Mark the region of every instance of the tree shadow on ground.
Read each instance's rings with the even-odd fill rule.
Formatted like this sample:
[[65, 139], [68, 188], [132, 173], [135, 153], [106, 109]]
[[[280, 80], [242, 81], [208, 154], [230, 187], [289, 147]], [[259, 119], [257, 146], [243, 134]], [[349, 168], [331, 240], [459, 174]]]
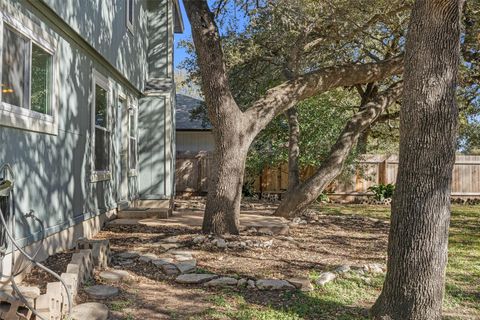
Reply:
[[235, 311], [226, 313], [234, 318], [250, 318], [248, 317], [263, 319], [309, 319], [369, 319], [369, 314], [368, 308], [349, 305], [333, 299], [327, 295], [323, 295], [321, 289], [317, 289], [309, 293], [298, 291], [262, 291], [245, 289], [241, 290], [235, 289], [221, 289], [216, 291], [217, 295], [225, 297], [235, 297], [237, 302], [234, 307]]

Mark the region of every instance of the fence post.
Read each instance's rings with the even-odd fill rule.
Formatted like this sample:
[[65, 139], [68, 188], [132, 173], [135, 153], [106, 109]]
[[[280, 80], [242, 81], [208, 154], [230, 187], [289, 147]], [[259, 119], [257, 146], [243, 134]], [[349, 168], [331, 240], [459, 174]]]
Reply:
[[379, 164], [379, 176], [378, 180], [379, 184], [387, 184], [387, 176], [388, 162], [388, 158], [386, 158], [381, 162]]

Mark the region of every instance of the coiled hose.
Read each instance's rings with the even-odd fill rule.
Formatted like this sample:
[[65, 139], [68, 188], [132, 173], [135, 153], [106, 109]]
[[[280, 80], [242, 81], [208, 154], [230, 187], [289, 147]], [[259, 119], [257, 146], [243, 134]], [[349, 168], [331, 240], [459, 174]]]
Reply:
[[[3, 284], [11, 283], [13, 289], [22, 302], [28, 308], [29, 308], [36, 317], [41, 320], [48, 320], [42, 316], [30, 304], [20, 291], [15, 280], [15, 277], [22, 273], [29, 266], [28, 264], [18, 269], [18, 271], [14, 272], [17, 268], [16, 262], [14, 258], [15, 252], [15, 248], [32, 264], [45, 271], [60, 281], [65, 289], [68, 302], [68, 307], [67, 318], [71, 313], [72, 303], [71, 298], [71, 294], [67, 284], [65, 282], [59, 275], [47, 267], [35, 260], [35, 259], [39, 252], [43, 243], [45, 229], [44, 228], [43, 222], [34, 215], [33, 211], [31, 211], [24, 216], [27, 218], [31, 218], [39, 222], [42, 234], [42, 239], [40, 244], [34, 254], [31, 256], [19, 245], [15, 239], [14, 232], [15, 231], [10, 231], [2, 210], [0, 206], [0, 221], [2, 224], [8, 238], [9, 238], [12, 250], [12, 275], [6, 275], [0, 274], [0, 277], [4, 277], [9, 278], [4, 282], [0, 282]], [[5, 164], [0, 167], [0, 172], [4, 172], [4, 177], [6, 177], [5, 171], [9, 171], [12, 180], [10, 181], [11, 185], [7, 193], [7, 197], [12, 197], [12, 222], [15, 220], [15, 204], [14, 181], [14, 174], [10, 164]], [[12, 230], [14, 230], [15, 226], [13, 222], [12, 223]], [[1, 198], [4, 195], [0, 195]]]

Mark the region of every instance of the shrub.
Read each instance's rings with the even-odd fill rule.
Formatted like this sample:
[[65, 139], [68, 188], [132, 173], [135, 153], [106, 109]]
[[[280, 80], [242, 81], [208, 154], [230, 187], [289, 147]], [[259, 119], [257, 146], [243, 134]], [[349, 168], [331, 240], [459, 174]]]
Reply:
[[391, 184], [380, 184], [369, 187], [368, 190], [369, 191], [373, 192], [374, 196], [376, 200], [382, 201], [387, 198], [391, 198], [392, 197], [395, 190], [395, 185]]

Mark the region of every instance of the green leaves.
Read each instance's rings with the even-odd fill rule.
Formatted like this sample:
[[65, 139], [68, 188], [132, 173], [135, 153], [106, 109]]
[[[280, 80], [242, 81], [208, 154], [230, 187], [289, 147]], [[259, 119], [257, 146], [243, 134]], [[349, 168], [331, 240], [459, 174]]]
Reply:
[[376, 200], [383, 201], [383, 200], [388, 198], [392, 198], [393, 195], [395, 190], [395, 185], [391, 184], [377, 184], [379, 185], [375, 185], [368, 188], [368, 191], [374, 192], [374, 196]]

